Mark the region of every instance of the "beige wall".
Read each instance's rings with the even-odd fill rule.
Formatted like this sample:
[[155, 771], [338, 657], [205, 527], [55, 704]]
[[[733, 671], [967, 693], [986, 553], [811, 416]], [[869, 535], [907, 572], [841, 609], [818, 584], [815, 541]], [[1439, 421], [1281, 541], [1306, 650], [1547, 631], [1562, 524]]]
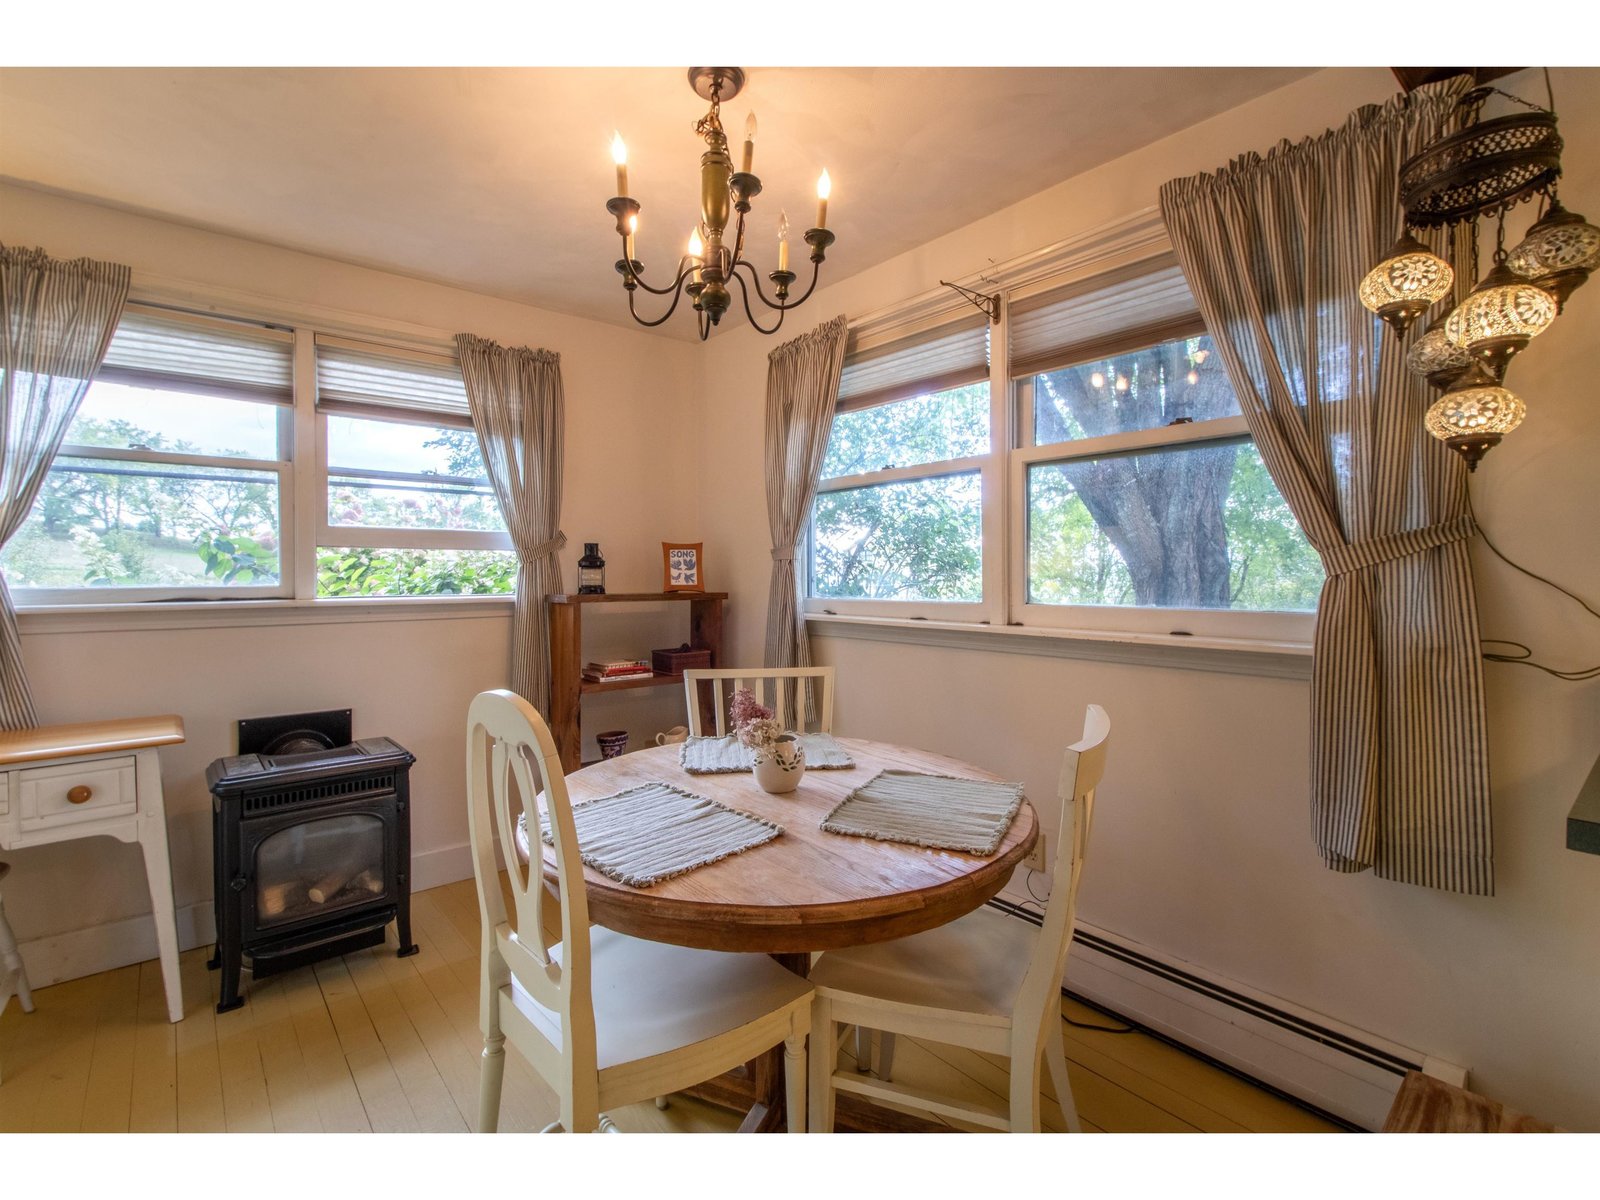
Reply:
[[[1600, 683], [1564, 684], [1524, 668], [1488, 666], [1499, 895], [1474, 899], [1323, 870], [1310, 840], [1308, 806], [1308, 684], [1298, 681], [819, 636], [818, 657], [840, 668], [837, 725], [847, 734], [914, 742], [975, 760], [1026, 781], [1030, 797], [1052, 797], [1060, 751], [1089, 700], [1106, 704], [1114, 720], [1113, 748], [1081, 903], [1085, 920], [1357, 1027], [1471, 1067], [1475, 1084], [1508, 1102], [1576, 1128], [1600, 1129], [1600, 860], [1564, 849], [1564, 817], [1600, 748]], [[1236, 154], [1322, 131], [1360, 104], [1383, 102], [1394, 89], [1385, 70], [1328, 70], [1047, 191], [816, 294], [795, 332], [841, 312], [855, 316], [1155, 205], [1158, 186], [1172, 176], [1220, 167]], [[1600, 595], [1600, 492], [1593, 486], [1600, 422], [1593, 381], [1600, 376], [1600, 296], [1590, 287], [1516, 366], [1511, 380], [1531, 405], [1526, 425], [1490, 456], [1472, 483], [1482, 522], [1507, 553], [1592, 598]], [[712, 341], [703, 413], [702, 509], [708, 557], [731, 568], [735, 606], [730, 628], [734, 657], [760, 657], [770, 559], [760, 490], [766, 339], [737, 330]], [[1484, 633], [1532, 642], [1543, 659], [1574, 667], [1600, 659], [1600, 630], [1576, 608], [1475, 550]], [[1568, 156], [1563, 194], [1578, 210], [1600, 210], [1600, 71], [1553, 71]]]
[[[468, 875], [460, 729], [472, 694], [505, 684], [510, 621], [504, 604], [493, 614], [397, 622], [357, 618], [334, 624], [243, 625], [225, 628], [130, 629], [126, 618], [62, 631], [56, 618], [22, 616], [24, 654], [45, 723], [170, 711], [184, 716], [189, 742], [163, 754], [176, 898], [180, 909], [210, 898], [209, 799], [202, 776], [210, 760], [233, 751], [233, 722], [241, 717], [324, 707], [353, 707], [357, 735], [389, 735], [416, 753], [412, 837], [421, 884]], [[567, 402], [566, 472], [562, 526], [570, 538], [562, 566], [572, 587], [582, 540], [599, 540], [608, 562], [608, 584], [618, 591], [659, 589], [660, 541], [694, 539], [698, 497], [658, 465], [693, 458], [694, 437], [682, 414], [698, 362], [696, 346], [15, 187], [0, 184], [0, 242], [42, 246], [57, 257], [91, 256], [130, 264], [136, 286], [158, 279], [331, 310], [380, 330], [413, 324], [448, 334], [459, 331], [560, 351]], [[8, 912], [23, 942], [57, 939], [33, 950], [35, 961], [80, 962], [73, 935], [149, 911], [137, 849], [102, 839], [9, 853]], [[688, 633], [682, 612], [659, 609], [596, 620], [585, 647], [593, 654], [619, 654], [679, 643]], [[635, 692], [585, 701], [585, 734], [612, 727], [628, 728], [637, 740], [683, 720], [681, 701], [664, 693]]]

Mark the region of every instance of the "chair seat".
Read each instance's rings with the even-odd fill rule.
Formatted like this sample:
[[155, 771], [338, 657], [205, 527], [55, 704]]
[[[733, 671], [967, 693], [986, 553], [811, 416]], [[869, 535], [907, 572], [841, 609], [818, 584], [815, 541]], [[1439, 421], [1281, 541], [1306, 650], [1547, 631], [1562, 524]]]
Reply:
[[979, 1024], [1006, 1026], [1038, 936], [1033, 927], [990, 908], [982, 907], [942, 927], [892, 941], [825, 953], [813, 966], [809, 980], [819, 993], [835, 997], [864, 996], [941, 1013], [961, 1013]]
[[[776, 1014], [792, 1003], [809, 1000], [812, 985], [765, 955], [699, 950], [638, 939], [597, 926], [590, 928], [593, 1002], [599, 1071], [660, 1055], [705, 1041]], [[560, 1046], [560, 1026], [557, 1017], [514, 982], [500, 991], [528, 1021], [540, 1029], [553, 1045]], [[561, 946], [552, 946], [551, 955], [559, 961]]]

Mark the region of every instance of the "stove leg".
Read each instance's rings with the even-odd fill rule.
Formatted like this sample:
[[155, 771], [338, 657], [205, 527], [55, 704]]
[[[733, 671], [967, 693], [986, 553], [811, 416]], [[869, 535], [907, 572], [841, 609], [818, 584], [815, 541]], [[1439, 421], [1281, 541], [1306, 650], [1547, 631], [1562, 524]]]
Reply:
[[219, 1013], [231, 1011], [243, 1006], [244, 1001], [239, 994], [241, 968], [241, 959], [239, 954], [233, 953], [225, 956], [220, 965], [221, 975], [219, 1001], [215, 1009]]
[[397, 957], [408, 957], [418, 953], [419, 948], [411, 939], [409, 911], [407, 904], [400, 909], [397, 915], [396, 930], [399, 947], [397, 951]]

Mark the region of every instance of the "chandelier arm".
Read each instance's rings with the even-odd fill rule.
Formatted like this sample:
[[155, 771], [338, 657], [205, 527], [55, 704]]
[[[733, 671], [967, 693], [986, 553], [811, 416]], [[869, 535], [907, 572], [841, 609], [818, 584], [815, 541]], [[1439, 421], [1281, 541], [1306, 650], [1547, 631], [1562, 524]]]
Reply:
[[810, 296], [817, 285], [820, 272], [820, 259], [813, 256], [813, 278], [805, 293], [797, 299], [786, 302], [785, 308], [795, 308], [803, 304]]
[[681, 288], [684, 280], [694, 267], [688, 265], [687, 256], [682, 256], [680, 260], [680, 264], [677, 276], [673, 284], [663, 288], [655, 288], [644, 282], [639, 274], [634, 272], [630, 263], [624, 279], [631, 279], [639, 287], [652, 294], [664, 296], [678, 292]]
[[749, 271], [757, 298], [767, 307], [783, 312], [792, 307], [787, 301], [775, 302], [767, 298], [762, 290], [759, 280], [759, 273], [755, 267], [746, 260], [741, 260], [735, 263], [735, 269], [742, 267]]
[[[660, 318], [653, 320], [646, 320], [637, 313], [635, 306], [635, 298], [632, 289], [628, 293], [628, 299], [630, 314], [636, 322], [646, 327], [654, 327], [663, 324], [672, 316], [684, 292], [680, 289], [673, 293], [672, 303]], [[680, 275], [680, 282], [684, 276]]]
[[743, 306], [751, 325], [759, 332], [765, 335], [770, 335], [776, 333], [783, 323], [784, 314], [781, 310], [777, 322], [769, 329], [759, 324], [754, 317], [749, 300], [748, 289], [742, 276], [736, 272], [731, 277], [739, 284]]

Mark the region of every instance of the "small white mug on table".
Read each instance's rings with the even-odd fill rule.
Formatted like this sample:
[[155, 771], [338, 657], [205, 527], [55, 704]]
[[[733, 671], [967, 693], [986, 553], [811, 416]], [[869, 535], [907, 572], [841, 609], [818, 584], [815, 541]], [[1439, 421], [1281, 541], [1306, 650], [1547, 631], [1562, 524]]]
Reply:
[[679, 725], [672, 728], [663, 733], [658, 733], [655, 738], [656, 745], [663, 746], [687, 741], [688, 733], [687, 727]]

